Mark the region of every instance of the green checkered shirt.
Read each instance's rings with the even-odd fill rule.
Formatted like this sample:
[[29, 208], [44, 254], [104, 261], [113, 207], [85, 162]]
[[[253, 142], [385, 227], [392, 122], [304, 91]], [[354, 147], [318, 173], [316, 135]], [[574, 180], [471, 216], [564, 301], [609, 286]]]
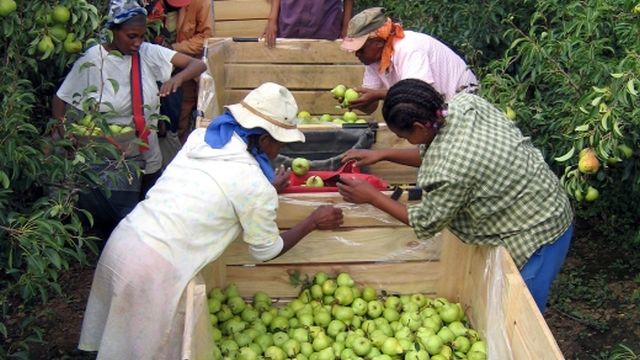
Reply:
[[568, 228], [573, 218], [573, 212], [568, 199], [560, 185], [558, 179], [545, 162], [541, 153], [502, 112], [482, 98], [474, 95], [461, 93], [449, 102], [445, 123], [428, 148], [421, 144], [422, 163], [418, 173], [417, 184], [424, 192], [420, 203], [408, 207], [409, 221], [419, 239], [427, 240], [446, 226], [464, 242], [485, 245], [503, 245], [509, 250], [517, 266], [521, 269], [532, 253], [543, 245], [553, 242]]

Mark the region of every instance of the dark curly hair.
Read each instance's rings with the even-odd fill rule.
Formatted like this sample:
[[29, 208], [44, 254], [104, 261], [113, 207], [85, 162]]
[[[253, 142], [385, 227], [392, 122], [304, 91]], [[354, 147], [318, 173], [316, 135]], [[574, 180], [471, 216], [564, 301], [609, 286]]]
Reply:
[[443, 109], [444, 103], [444, 97], [430, 85], [422, 80], [414, 79], [404, 79], [392, 86], [388, 91], [383, 103], [382, 115], [387, 125], [399, 130], [411, 130], [414, 122], [429, 123], [435, 122], [438, 118], [438, 111]]

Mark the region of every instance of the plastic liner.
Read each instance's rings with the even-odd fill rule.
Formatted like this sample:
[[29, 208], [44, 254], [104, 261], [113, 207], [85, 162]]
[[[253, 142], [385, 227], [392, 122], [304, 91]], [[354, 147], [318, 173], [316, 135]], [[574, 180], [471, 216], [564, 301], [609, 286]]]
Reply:
[[[280, 209], [289, 208], [300, 216], [300, 219], [287, 219], [287, 225], [282, 228], [287, 228], [294, 225], [311, 211], [316, 208], [322, 205], [333, 205], [342, 210], [345, 218], [345, 222], [344, 227], [349, 227], [355, 224], [367, 224], [371, 226], [404, 226], [404, 224], [390, 215], [376, 208], [369, 204], [357, 204], [345, 202], [335, 202], [337, 195], [329, 193], [304, 194], [294, 193], [286, 193], [279, 196], [279, 205]], [[283, 219], [278, 221], [284, 223]]]
[[[280, 166], [291, 167], [291, 163], [295, 158], [300, 157], [305, 158], [310, 161], [310, 170], [337, 170], [342, 164], [340, 155], [350, 149], [369, 149], [375, 141], [376, 134], [373, 128], [367, 127], [365, 128], [338, 128], [329, 130], [317, 131], [304, 131], [306, 139], [305, 143], [291, 143], [284, 146], [277, 158], [271, 161], [275, 168]], [[362, 170], [366, 172], [366, 167]]]
[[508, 299], [503, 296], [508, 285], [504, 274], [506, 270], [503, 266], [499, 253], [500, 249], [494, 248], [489, 251], [486, 263], [483, 276], [488, 289], [485, 313], [487, 317], [487, 321], [492, 323], [485, 329], [484, 336], [486, 340], [488, 353], [492, 355], [491, 359], [513, 359], [513, 352], [511, 348], [510, 343], [506, 341], [509, 337], [504, 321], [491, 322], [491, 319], [506, 319], [506, 315], [504, 309], [508, 309], [507, 304]]

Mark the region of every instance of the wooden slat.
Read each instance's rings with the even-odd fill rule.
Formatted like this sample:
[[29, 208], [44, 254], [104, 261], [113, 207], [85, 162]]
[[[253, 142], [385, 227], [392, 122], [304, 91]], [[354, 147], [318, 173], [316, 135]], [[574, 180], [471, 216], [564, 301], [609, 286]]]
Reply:
[[[292, 64], [336, 64], [357, 65], [361, 67], [361, 72], [364, 73], [364, 66], [353, 54], [340, 49], [341, 40], [336, 41], [309, 39], [284, 39], [278, 38], [274, 48], [269, 48], [265, 46], [264, 42], [257, 43], [247, 42], [238, 42], [230, 41], [225, 44], [228, 50], [228, 54], [225, 58], [225, 63], [240, 63], [269, 64], [283, 63]], [[215, 42], [217, 39], [209, 39], [208, 42]], [[359, 84], [352, 84], [344, 83], [345, 85], [354, 86]], [[256, 35], [260, 37], [261, 33]]]
[[377, 132], [376, 141], [373, 147], [375, 149], [397, 148], [401, 149], [406, 148], [415, 148], [418, 146], [410, 144], [410, 143], [404, 139], [400, 138], [393, 133], [385, 124], [381, 124]]
[[271, 6], [269, 2], [265, 0], [251, 0], [247, 1], [213, 1], [214, 9], [215, 21], [237, 20], [266, 19], [268, 18]]
[[[329, 91], [332, 88], [330, 88], [315, 90], [291, 90], [300, 111], [304, 110], [309, 112], [314, 116], [320, 116], [323, 114], [327, 113], [340, 118], [346, 110], [339, 110], [334, 107], [338, 104]], [[228, 89], [226, 92], [225, 104], [230, 104], [237, 103], [245, 97], [250, 91], [250, 89]], [[369, 117], [360, 112], [358, 112], [362, 118], [367, 118]], [[283, 83], [284, 87], [290, 85]]]
[[[367, 227], [406, 227], [404, 224], [386, 213], [368, 204], [359, 204], [345, 203], [342, 197], [339, 193], [335, 192], [329, 193], [312, 193], [290, 194], [281, 194], [279, 197], [279, 205], [277, 219], [278, 226], [282, 229], [287, 229], [294, 226], [306, 218], [320, 205], [335, 205], [343, 210], [344, 220], [343, 227], [348, 228], [356, 227], [360, 228]], [[398, 200], [403, 203], [406, 203], [406, 195]], [[385, 192], [388, 197], [392, 192]]]
[[328, 65], [324, 66], [314, 65], [305, 65], [265, 64], [259, 67], [251, 64], [225, 64], [226, 74], [225, 88], [237, 88], [252, 89], [257, 87], [265, 82], [275, 82], [284, 85], [291, 90], [300, 89], [329, 89], [336, 85], [336, 79], [341, 79], [345, 83], [353, 84], [358, 83], [362, 76], [360, 65]]
[[236, 283], [241, 296], [250, 296], [259, 291], [265, 291], [273, 297], [296, 297], [300, 289], [290, 285], [289, 278], [293, 272], [299, 271], [303, 278], [305, 274], [311, 276], [320, 270], [334, 274], [347, 271], [360, 286], [366, 285], [392, 292], [407, 294], [416, 292], [428, 294], [433, 294], [435, 290], [435, 285], [437, 278], [439, 263], [435, 262], [424, 261], [422, 262], [388, 263], [342, 263], [282, 265], [262, 265], [253, 267], [247, 266], [227, 266], [227, 284]]
[[[413, 230], [405, 226], [404, 228], [373, 228], [355, 229], [343, 231], [315, 231], [308, 235], [285, 254], [268, 262], [268, 264], [287, 264], [337, 262], [375, 262], [431, 260], [437, 260], [440, 256], [440, 243], [437, 238], [427, 241], [420, 241], [416, 240]], [[231, 244], [223, 255], [224, 260], [226, 265], [238, 265], [255, 264], [256, 260], [250, 255], [246, 244], [239, 240]]]
[[267, 23], [267, 19], [263, 20], [258, 20], [225, 21], [214, 21], [214, 29], [213, 33], [215, 37], [221, 37], [219, 38], [239, 36], [240, 37], [258, 37], [262, 34]]
[[[537, 359], [548, 358], [559, 359], [563, 358], [560, 350], [544, 320], [543, 316], [538, 310], [534, 300], [522, 279], [517, 273], [512, 273], [507, 277], [508, 281], [505, 291], [510, 297], [509, 307], [506, 312], [504, 321], [507, 327], [514, 326], [511, 347], [515, 348], [529, 359]], [[518, 354], [514, 352], [515, 358], [522, 358]], [[536, 309], [535, 311], [526, 311], [523, 309], [532, 309]]]

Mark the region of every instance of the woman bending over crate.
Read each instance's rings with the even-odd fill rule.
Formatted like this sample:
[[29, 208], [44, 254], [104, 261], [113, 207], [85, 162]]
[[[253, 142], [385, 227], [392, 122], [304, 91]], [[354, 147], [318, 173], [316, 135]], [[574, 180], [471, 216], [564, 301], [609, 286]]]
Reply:
[[358, 91], [360, 95], [358, 99], [350, 102], [350, 107], [370, 114], [377, 109], [379, 101], [383, 100], [389, 88], [402, 79], [414, 78], [422, 80], [430, 84], [448, 100], [457, 93], [475, 91], [479, 84], [473, 72], [460, 55], [441, 40], [426, 34], [404, 30], [401, 24], [395, 22], [385, 15], [385, 8], [376, 7], [363, 10], [349, 21], [347, 34], [341, 46], [342, 49], [354, 53], [365, 66], [362, 84]]
[[573, 233], [573, 212], [568, 199], [556, 176], [547, 165], [541, 153], [500, 110], [479, 96], [463, 93], [456, 95], [447, 104], [439, 92], [422, 80], [405, 79], [392, 86], [384, 99], [383, 116], [390, 130], [399, 137], [419, 146], [419, 150], [350, 150], [342, 156], [343, 161], [358, 160], [358, 165], [366, 165], [385, 160], [419, 167], [417, 185], [422, 191], [421, 202], [406, 206], [389, 198], [365, 182], [344, 179], [337, 187], [346, 201], [357, 203], [369, 203], [411, 226], [419, 239], [427, 240], [446, 227], [466, 243], [504, 247], [509, 250], [540, 310], [544, 310], [550, 286], [565, 259]]
[[269, 161], [277, 155], [284, 143], [306, 140], [296, 126], [298, 107], [289, 90], [277, 84], [266, 83], [252, 91], [239, 103], [228, 106], [225, 113], [214, 119], [208, 128], [195, 130], [142, 202], [121, 221], [108, 240], [97, 265], [83, 323], [79, 349], [98, 352], [98, 359], [174, 360], [180, 358], [184, 314], [178, 311], [186, 285], [204, 266], [217, 259], [236, 238], [241, 238], [248, 246], [250, 253], [259, 261], [269, 260], [285, 252], [313, 230], [335, 229], [343, 223], [342, 211], [332, 206], [320, 206], [304, 220], [289, 230], [280, 233], [275, 220], [279, 197], [271, 182], [275, 175]]

